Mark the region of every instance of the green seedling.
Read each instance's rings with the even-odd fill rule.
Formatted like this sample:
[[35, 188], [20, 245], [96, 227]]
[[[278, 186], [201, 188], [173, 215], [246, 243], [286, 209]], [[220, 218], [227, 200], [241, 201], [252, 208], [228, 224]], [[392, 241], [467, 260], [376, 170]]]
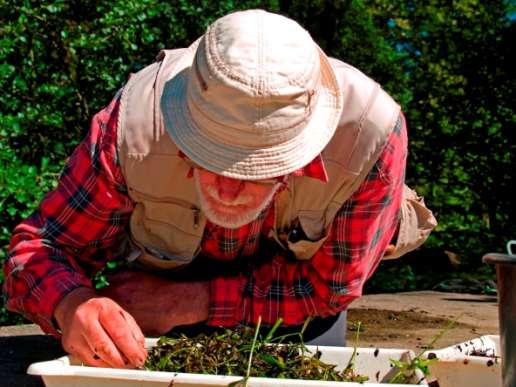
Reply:
[[[363, 382], [368, 378], [357, 374], [353, 369], [356, 349], [346, 368], [342, 371], [337, 371], [335, 365], [325, 363], [320, 360], [321, 352], [317, 351], [313, 353], [309, 352], [304, 343], [302, 337], [310, 321], [305, 322], [300, 332], [277, 336], [275, 334], [282, 321], [278, 320], [265, 336], [260, 335], [261, 325], [260, 319], [255, 329], [244, 327], [208, 335], [201, 334], [193, 338], [188, 338], [183, 335], [177, 338], [171, 338], [163, 337], [159, 339], [157, 346], [151, 349], [145, 367], [149, 370], [196, 373], [219, 375], [238, 375], [244, 377], [230, 385], [230, 387], [246, 387], [249, 377], [258, 377], [334, 381], [344, 381]], [[289, 343], [288, 338], [297, 336], [299, 343]]]
[[347, 378], [351, 381], [362, 383], [368, 380], [369, 377], [356, 374], [355, 367], [355, 362], [356, 358], [360, 332], [361, 332], [361, 323], [359, 320], [355, 325], [356, 329], [355, 340], [352, 355], [346, 367], [342, 372]]
[[[432, 348], [437, 341], [447, 332], [452, 329], [456, 324], [461, 315], [456, 318], [457, 319], [452, 320], [432, 339], [428, 345], [424, 346], [424, 349], [417, 354], [413, 359], [407, 358], [407, 360], [400, 360], [390, 359], [391, 363], [397, 370], [392, 378], [389, 379], [388, 383], [393, 384], [401, 384], [420, 383], [422, 379], [430, 375], [429, 365], [438, 360], [437, 358], [429, 359], [422, 358], [426, 348]], [[424, 376], [418, 380], [417, 371], [418, 369]]]

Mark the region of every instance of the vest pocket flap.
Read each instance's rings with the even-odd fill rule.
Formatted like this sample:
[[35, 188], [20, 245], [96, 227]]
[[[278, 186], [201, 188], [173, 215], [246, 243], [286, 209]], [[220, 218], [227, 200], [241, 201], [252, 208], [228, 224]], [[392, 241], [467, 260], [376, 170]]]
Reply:
[[157, 259], [173, 261], [183, 264], [192, 260], [199, 250], [203, 233], [205, 219], [200, 217], [200, 211], [194, 207], [190, 208], [178, 204], [147, 201], [136, 205], [131, 218], [131, 229], [132, 237], [138, 245], [144, 248], [145, 252], [151, 254]]
[[129, 189], [129, 193], [133, 200], [138, 201], [152, 200], [163, 202], [173, 202], [174, 198], [186, 201], [192, 201], [196, 196], [194, 180], [187, 177], [190, 169], [189, 165], [177, 155], [157, 154], [151, 154], [146, 156], [142, 159], [142, 155], [128, 155], [124, 161], [125, 177]]
[[202, 236], [203, 232], [203, 225], [200, 224], [201, 218], [199, 209], [193, 206], [171, 203], [145, 202], [143, 205], [143, 217], [150, 222], [162, 223], [171, 227], [196, 236]]

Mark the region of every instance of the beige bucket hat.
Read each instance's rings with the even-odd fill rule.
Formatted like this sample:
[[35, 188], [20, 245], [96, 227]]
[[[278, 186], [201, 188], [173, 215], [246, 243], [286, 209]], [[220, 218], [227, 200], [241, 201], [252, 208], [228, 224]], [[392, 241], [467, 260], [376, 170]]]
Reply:
[[248, 10], [227, 15], [215, 21], [201, 38], [192, 45], [183, 56], [164, 88], [160, 103], [166, 130], [180, 150], [194, 162], [215, 173], [237, 179], [256, 180], [286, 175], [306, 165], [320, 153], [333, 136], [342, 111], [342, 98], [338, 83], [326, 55], [314, 42], [307, 31], [294, 21], [285, 17], [260, 10]]

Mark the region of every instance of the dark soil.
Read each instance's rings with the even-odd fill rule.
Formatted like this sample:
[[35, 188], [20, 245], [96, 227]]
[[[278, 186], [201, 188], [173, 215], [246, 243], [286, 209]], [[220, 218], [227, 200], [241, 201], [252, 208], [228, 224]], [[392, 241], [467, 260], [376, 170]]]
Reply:
[[[434, 337], [447, 327], [451, 323], [450, 319], [433, 316], [423, 311], [410, 310], [406, 311], [381, 310], [377, 309], [350, 309], [348, 312], [348, 324], [347, 329], [348, 345], [352, 345], [352, 341], [355, 336], [359, 321], [361, 324], [358, 347], [375, 346], [375, 342], [382, 343], [387, 341], [394, 343], [398, 341], [404, 342], [408, 339], [414, 339], [416, 344], [408, 347], [412, 349], [419, 348], [423, 349], [427, 347]], [[472, 325], [456, 322], [449, 331], [462, 330], [471, 330], [475, 328]], [[425, 332], [428, 330], [434, 332], [429, 336]]]

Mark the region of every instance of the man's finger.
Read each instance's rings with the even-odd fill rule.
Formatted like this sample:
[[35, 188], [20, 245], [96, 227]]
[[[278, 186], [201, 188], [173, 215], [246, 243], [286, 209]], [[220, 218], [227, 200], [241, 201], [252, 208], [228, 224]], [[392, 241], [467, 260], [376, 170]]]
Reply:
[[125, 318], [127, 323], [130, 328], [132, 336], [140, 349], [141, 364], [137, 365], [138, 367], [143, 366], [144, 361], [147, 357], [147, 351], [145, 348], [145, 339], [144, 335], [135, 320], [130, 314], [125, 311], [123, 311]]
[[130, 315], [121, 308], [116, 308], [119, 310], [114, 310], [109, 316], [106, 314], [102, 314], [99, 316], [99, 320], [106, 332], [122, 354], [126, 357], [130, 364], [136, 367], [142, 366], [146, 357], [146, 352], [144, 348], [144, 340], [143, 335]]
[[98, 357], [99, 356], [95, 354], [86, 362], [84, 363], [90, 366], [106, 368], [111, 368], [111, 366]]
[[77, 345], [73, 347], [69, 352], [71, 356], [75, 357], [83, 363], [89, 366], [109, 368], [111, 366], [101, 359], [98, 355], [94, 354], [90, 347], [87, 343], [85, 339], [82, 337], [77, 341]]
[[119, 368], [128, 368], [127, 361], [124, 361], [123, 357], [110, 337], [103, 328], [99, 321], [95, 321], [90, 325], [88, 327], [88, 331], [84, 333], [84, 338], [93, 354], [98, 356], [100, 360], [108, 363], [110, 367]]

